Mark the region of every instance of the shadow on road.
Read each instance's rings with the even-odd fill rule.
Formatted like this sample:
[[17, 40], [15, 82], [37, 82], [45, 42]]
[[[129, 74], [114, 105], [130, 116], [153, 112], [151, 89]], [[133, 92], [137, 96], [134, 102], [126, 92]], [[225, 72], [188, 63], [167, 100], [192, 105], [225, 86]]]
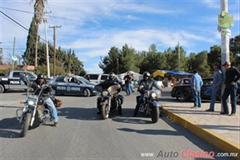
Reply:
[[141, 134], [156, 135], [156, 136], [163, 135], [176, 136], [180, 136], [182, 135], [178, 133], [178, 132], [170, 130], [158, 129], [159, 130], [149, 129], [137, 130], [129, 128], [121, 128], [117, 130], [128, 132], [135, 132]]
[[79, 108], [73, 107], [69, 106], [71, 107], [63, 108], [58, 109], [58, 116], [62, 116], [68, 119], [72, 119], [87, 120], [101, 120], [101, 115], [97, 115], [97, 111], [99, 111], [95, 108]]
[[[187, 139], [195, 145], [199, 147], [200, 149], [201, 150], [210, 153], [208, 152], [212, 152], [217, 153], [221, 151], [214, 147], [213, 146], [202, 139], [201, 139], [194, 134], [184, 128], [178, 124], [172, 121], [165, 116], [162, 116], [159, 121], [163, 121], [173, 129], [169, 130], [166, 130], [163, 126], [163, 129], [161, 129], [161, 126], [160, 126], [155, 129], [135, 129], [131, 127], [132, 128], [118, 128], [119, 131], [128, 132], [135, 132], [139, 134], [149, 135], [154, 136], [182, 136], [182, 137]], [[203, 158], [199, 157], [200, 158], [195, 158], [195, 160], [200, 160], [205, 159], [207, 158]], [[181, 142], [176, 142], [176, 144], [179, 143]], [[214, 159], [220, 159], [218, 158], [214, 157], [216, 158]], [[207, 149], [210, 148], [211, 148], [211, 150]], [[184, 149], [186, 148], [181, 148]], [[156, 125], [158, 125], [157, 123]]]
[[[20, 138], [20, 132], [21, 126], [15, 117], [11, 118], [6, 118], [1, 120], [0, 123], [0, 137], [5, 138]], [[16, 132], [12, 130], [17, 130]]]

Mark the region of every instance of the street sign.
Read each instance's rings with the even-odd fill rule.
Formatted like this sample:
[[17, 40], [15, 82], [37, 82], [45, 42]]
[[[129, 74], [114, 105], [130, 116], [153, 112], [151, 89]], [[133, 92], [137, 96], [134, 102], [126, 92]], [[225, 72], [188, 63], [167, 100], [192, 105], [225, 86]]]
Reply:
[[13, 55], [12, 58], [13, 61], [17, 61], [19, 59], [17, 57]]
[[222, 29], [222, 35], [227, 35], [231, 36], [231, 30], [227, 29]]
[[229, 14], [225, 11], [222, 12], [222, 13], [218, 15], [218, 25], [223, 28], [228, 28], [234, 26], [233, 21], [233, 15]]

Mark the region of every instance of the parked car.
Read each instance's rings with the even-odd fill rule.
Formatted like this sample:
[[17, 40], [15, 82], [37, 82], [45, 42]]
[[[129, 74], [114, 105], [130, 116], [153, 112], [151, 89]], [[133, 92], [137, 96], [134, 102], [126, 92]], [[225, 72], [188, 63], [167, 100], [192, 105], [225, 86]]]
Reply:
[[[90, 77], [90, 82], [96, 84], [98, 84], [108, 79], [108, 74], [88, 74]], [[124, 86], [122, 78], [118, 75], [115, 77], [117, 78], [119, 82], [121, 82], [122, 91], [123, 90], [125, 90], [125, 86]]]
[[65, 95], [82, 95], [86, 97], [88, 97], [92, 95], [97, 95], [98, 92], [94, 89], [95, 86], [96, 85], [86, 80], [84, 77], [72, 75], [59, 75], [61, 76], [57, 76], [50, 80], [49, 79], [49, 84], [51, 85], [54, 90], [56, 95], [60, 95], [58, 94]]
[[[182, 102], [191, 100], [193, 98], [192, 91], [191, 86], [190, 88], [190, 83], [188, 84], [179, 84], [174, 86], [171, 92], [171, 96], [174, 97], [176, 97], [176, 99]], [[203, 85], [201, 89], [201, 98], [204, 99], [211, 99], [211, 97], [210, 96], [206, 96], [204, 93], [207, 89], [208, 88], [212, 85], [213, 78], [212, 77], [210, 78], [203, 78]], [[240, 81], [238, 81], [237, 99], [238, 103], [240, 102]], [[221, 100], [221, 90], [219, 90], [217, 94], [217, 100]]]
[[182, 78], [179, 82], [178, 84], [181, 85], [186, 84], [190, 84], [191, 80], [191, 78]]
[[90, 82], [97, 84], [101, 83], [102, 82], [108, 78], [108, 74], [88, 74], [90, 77]]
[[11, 71], [9, 71], [7, 76], [3, 75], [0, 78], [0, 93], [6, 92], [8, 90], [26, 90], [27, 88], [27, 87], [24, 82], [20, 79], [20, 74], [25, 74], [27, 78], [31, 81], [33, 81], [37, 79], [37, 75], [35, 73], [27, 71], [23, 71], [13, 70]]

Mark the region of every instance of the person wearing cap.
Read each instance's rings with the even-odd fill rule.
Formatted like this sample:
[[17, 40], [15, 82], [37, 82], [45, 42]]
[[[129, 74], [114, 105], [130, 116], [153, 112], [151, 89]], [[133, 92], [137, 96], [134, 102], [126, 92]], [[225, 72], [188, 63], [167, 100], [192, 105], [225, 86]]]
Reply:
[[[58, 115], [57, 110], [55, 106], [53, 101], [52, 101], [50, 92], [52, 91], [52, 87], [49, 85], [47, 85], [47, 86], [43, 91], [41, 95], [41, 98], [48, 107], [48, 109], [49, 109], [53, 119], [54, 125], [52, 126], [57, 127], [58, 127]], [[37, 79], [34, 81], [28, 81], [25, 77], [24, 80], [25, 84], [29, 86], [31, 88], [33, 88], [35, 94], [38, 95], [40, 91], [40, 88], [45, 84], [47, 84], [47, 81], [45, 79], [43, 74], [38, 74]]]
[[239, 81], [240, 76], [240, 72], [235, 67], [231, 66], [231, 63], [226, 61], [222, 66], [224, 66], [226, 70], [225, 75], [226, 78], [225, 79], [224, 83], [225, 87], [224, 92], [222, 96], [222, 100], [223, 108], [224, 111], [219, 114], [225, 114], [229, 115], [229, 112], [227, 100], [230, 94], [231, 98], [231, 105], [232, 111], [230, 115], [230, 116], [234, 116], [236, 113], [236, 102], [237, 104], [236, 95], [238, 86], [237, 83], [238, 79]]
[[217, 62], [216, 62], [212, 64], [214, 69], [213, 78], [213, 79], [211, 87], [208, 88], [204, 93], [205, 95], [210, 96], [211, 96], [211, 99], [210, 108], [205, 111], [212, 112], [214, 111], [214, 107], [216, 99], [217, 92], [218, 92], [221, 87], [221, 85], [223, 81], [223, 76], [222, 72], [219, 68], [220, 64]]
[[194, 106], [190, 108], [201, 108], [201, 88], [203, 84], [202, 78], [201, 77], [197, 72], [197, 70], [193, 70], [193, 75], [191, 79], [191, 86], [193, 94], [194, 104]]

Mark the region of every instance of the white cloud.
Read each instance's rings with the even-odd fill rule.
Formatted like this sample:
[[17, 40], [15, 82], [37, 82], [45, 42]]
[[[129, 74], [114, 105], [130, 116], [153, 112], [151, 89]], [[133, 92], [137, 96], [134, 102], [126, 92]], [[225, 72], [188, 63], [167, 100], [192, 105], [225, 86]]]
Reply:
[[91, 66], [87, 67], [85, 67], [86, 72], [89, 73], [103, 73], [102, 69], [99, 68], [98, 64], [92, 64]]
[[[147, 51], [151, 44], [156, 44], [158, 51], [163, 51], [169, 47], [175, 47], [178, 43], [189, 51], [192, 50], [196, 51], [208, 49], [210, 44], [220, 44], [220, 34], [217, 30], [217, 11], [213, 8], [219, 8], [221, 3], [217, 0], [203, 0], [206, 5], [206, 13], [207, 17], [201, 17], [201, 14], [197, 15], [185, 14], [184, 10], [188, 12], [186, 3], [186, 8], [178, 7], [177, 3], [171, 3], [166, 2], [150, 1], [145, 0], [140, 2], [131, 0], [85, 1], [67, 0], [50, 1], [46, 4], [45, 11], [53, 11], [46, 15], [48, 20], [47, 27], [57, 25], [63, 25], [56, 30], [57, 42], [57, 46], [61, 46], [64, 49], [72, 48], [82, 61], [86, 64], [92, 63], [91, 59], [102, 56], [106, 56], [112, 46], [117, 46], [120, 50], [125, 43], [139, 51], [145, 50]], [[2, 16], [2, 40], [5, 48], [9, 48], [9, 52], [12, 53], [13, 39], [15, 36], [17, 40], [17, 48], [25, 48], [27, 39], [28, 32], [23, 29], [7, 18]], [[27, 28], [29, 28], [33, 15], [28, 13], [14, 11], [6, 9], [1, 9]], [[28, 0], [16, 1], [4, 1], [2, 3], [4, 7], [33, 12], [33, 3], [29, 5]], [[53, 28], [47, 28], [48, 32], [48, 40], [53, 45]], [[235, 10], [231, 9], [234, 16], [234, 20], [239, 22], [239, 10]], [[42, 22], [39, 31], [40, 36], [45, 40], [44, 26]], [[233, 29], [236, 32], [240, 32], [236, 23]], [[189, 20], [185, 23], [185, 19], [180, 18], [182, 14]], [[191, 26], [184, 26], [183, 24], [188, 25], [191, 20]], [[198, 23], [200, 21], [205, 23]]]
[[219, 8], [220, 10], [220, 1], [212, 0], [203, 0], [202, 2], [206, 4], [207, 7], [212, 8]]

